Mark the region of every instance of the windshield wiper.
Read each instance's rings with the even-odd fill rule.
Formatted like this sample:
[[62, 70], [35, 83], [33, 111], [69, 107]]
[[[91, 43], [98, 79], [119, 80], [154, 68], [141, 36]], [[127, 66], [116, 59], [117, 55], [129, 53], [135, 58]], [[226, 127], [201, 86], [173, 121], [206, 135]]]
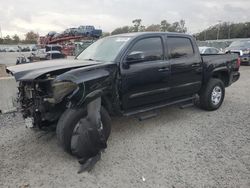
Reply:
[[101, 60], [98, 60], [90, 58], [88, 59], [83, 59], [85, 60], [92, 61], [101, 62]]

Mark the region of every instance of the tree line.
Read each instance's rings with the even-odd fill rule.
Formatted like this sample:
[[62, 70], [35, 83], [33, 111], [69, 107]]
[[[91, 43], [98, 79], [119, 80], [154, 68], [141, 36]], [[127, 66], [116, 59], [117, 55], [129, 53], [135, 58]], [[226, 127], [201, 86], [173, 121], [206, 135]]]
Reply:
[[[227, 39], [234, 38], [250, 38], [250, 22], [240, 23], [234, 23], [224, 22], [212, 26], [200, 32], [192, 35], [197, 39], [201, 41], [206, 40]], [[126, 33], [133, 32], [146, 32], [144, 31], [153, 32], [173, 32], [186, 33], [188, 28], [185, 26], [185, 20], [182, 19], [178, 21], [171, 23], [166, 20], [162, 20], [159, 24], [153, 24], [146, 26], [142, 24], [142, 19], [136, 19], [132, 21], [132, 25], [119, 27], [115, 29], [110, 33], [106, 32], [103, 33], [103, 37], [111, 35]], [[16, 34], [12, 36], [8, 35], [0, 39], [0, 44], [36, 44], [40, 34], [30, 31], [25, 34], [25, 39], [21, 40], [19, 36]]]
[[237, 38], [250, 38], [250, 22], [240, 23], [234, 23], [224, 22], [212, 26], [206, 29], [199, 33], [193, 35], [195, 36], [197, 40], [202, 40], [200, 41], [207, 40], [226, 39]]
[[[181, 20], [177, 22], [170, 23], [166, 20], [162, 20], [159, 24], [152, 24], [148, 26], [143, 25], [142, 23], [142, 19], [136, 19], [132, 21], [133, 26], [125, 26], [119, 27], [114, 30], [110, 33], [112, 35], [125, 33], [134, 32], [146, 32], [144, 31], [153, 32], [161, 31], [164, 32], [175, 32], [186, 33], [187, 31], [187, 29], [185, 25], [185, 20]], [[107, 32], [106, 35], [109, 35]]]
[[12, 36], [8, 35], [2, 38], [0, 38], [0, 44], [36, 44], [39, 37], [39, 34], [32, 31], [30, 31], [25, 34], [25, 39], [23, 40], [21, 40], [19, 36], [16, 34], [11, 37]]

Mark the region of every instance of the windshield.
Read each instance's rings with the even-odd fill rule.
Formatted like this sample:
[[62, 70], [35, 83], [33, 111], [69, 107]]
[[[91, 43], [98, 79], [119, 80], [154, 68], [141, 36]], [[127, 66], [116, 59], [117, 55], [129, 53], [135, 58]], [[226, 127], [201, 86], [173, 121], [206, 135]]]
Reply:
[[250, 48], [250, 41], [236, 41], [232, 43], [229, 47], [237, 47]]
[[199, 47], [199, 51], [201, 54], [204, 53], [204, 52], [206, 49], [207, 48]]
[[77, 58], [77, 59], [88, 60], [99, 61], [103, 61], [107, 62], [114, 61], [118, 54], [122, 48], [130, 39], [130, 37], [120, 37], [116, 36], [118, 37], [109, 37], [101, 39], [97, 41], [84, 50]]

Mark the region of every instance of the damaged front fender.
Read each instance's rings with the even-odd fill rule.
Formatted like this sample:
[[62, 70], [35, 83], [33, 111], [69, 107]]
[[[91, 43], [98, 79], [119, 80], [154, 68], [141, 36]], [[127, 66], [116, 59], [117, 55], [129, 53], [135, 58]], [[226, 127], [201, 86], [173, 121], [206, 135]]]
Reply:
[[80, 69], [82, 68], [78, 69], [72, 70], [60, 75], [55, 78], [54, 82], [62, 82], [69, 81], [78, 85], [78, 88], [67, 98], [71, 101], [71, 105], [76, 106], [82, 106], [97, 98], [101, 96], [105, 93], [111, 88], [112, 84], [112, 76], [113, 76], [110, 70], [108, 69], [103, 68], [93, 69], [86, 71], [86, 69]]

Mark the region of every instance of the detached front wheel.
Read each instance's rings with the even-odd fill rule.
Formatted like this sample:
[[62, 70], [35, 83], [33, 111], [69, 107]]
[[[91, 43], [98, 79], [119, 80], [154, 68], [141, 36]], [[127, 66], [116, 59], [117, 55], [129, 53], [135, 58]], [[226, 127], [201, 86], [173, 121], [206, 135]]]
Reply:
[[[82, 108], [77, 108], [73, 109], [67, 109], [61, 116], [58, 122], [56, 131], [59, 144], [62, 146], [65, 151], [72, 154], [72, 149], [71, 144], [74, 133], [81, 120], [87, 116], [87, 110]], [[111, 131], [111, 121], [110, 117], [108, 113], [104, 107], [101, 107], [100, 114], [103, 128], [103, 132], [106, 140], [107, 141]], [[86, 137], [82, 139], [87, 140], [84, 142], [89, 142], [88, 138]], [[88, 131], [87, 129], [84, 131]]]
[[202, 89], [200, 93], [200, 107], [203, 109], [210, 111], [217, 110], [222, 104], [224, 99], [225, 93], [225, 87], [223, 82], [219, 79], [212, 78]]

